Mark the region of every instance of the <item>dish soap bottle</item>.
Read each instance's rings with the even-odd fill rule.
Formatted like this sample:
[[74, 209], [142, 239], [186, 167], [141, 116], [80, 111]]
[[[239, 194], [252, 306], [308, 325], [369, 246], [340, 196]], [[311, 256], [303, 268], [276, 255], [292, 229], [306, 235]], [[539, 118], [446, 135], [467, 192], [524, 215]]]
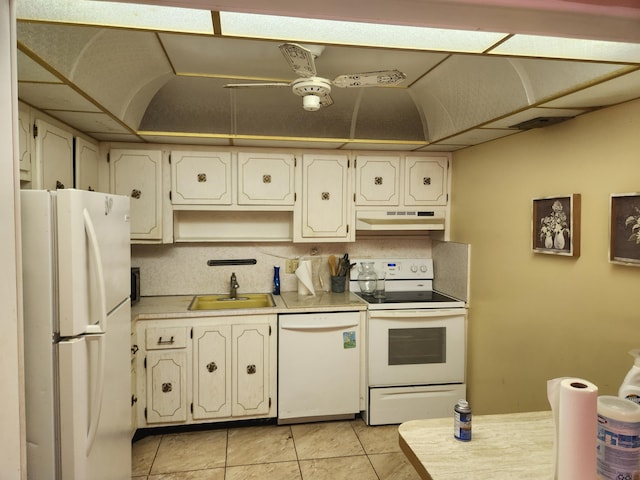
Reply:
[[280, 274], [279, 276], [280, 267], [274, 265], [273, 291], [272, 293], [276, 295], [280, 295]]
[[630, 400], [637, 404], [640, 404], [640, 349], [634, 349], [628, 352], [629, 354], [634, 357], [634, 364], [625, 377], [619, 391], [619, 397], [621, 398]]

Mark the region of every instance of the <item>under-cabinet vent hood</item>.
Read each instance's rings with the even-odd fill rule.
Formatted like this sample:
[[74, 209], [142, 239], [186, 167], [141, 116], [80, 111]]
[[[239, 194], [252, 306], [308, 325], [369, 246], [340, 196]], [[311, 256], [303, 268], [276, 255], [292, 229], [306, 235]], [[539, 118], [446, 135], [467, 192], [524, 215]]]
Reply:
[[445, 229], [445, 216], [446, 211], [445, 207], [434, 207], [417, 210], [364, 210], [356, 212], [356, 230], [363, 232], [419, 232]]

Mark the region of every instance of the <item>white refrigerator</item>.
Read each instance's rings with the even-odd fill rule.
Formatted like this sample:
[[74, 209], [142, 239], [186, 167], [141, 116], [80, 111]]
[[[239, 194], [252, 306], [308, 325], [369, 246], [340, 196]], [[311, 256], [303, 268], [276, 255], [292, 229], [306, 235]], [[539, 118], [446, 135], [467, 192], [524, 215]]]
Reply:
[[21, 191], [25, 366], [27, 449], [27, 473], [29, 479], [90, 480], [129, 480], [131, 475], [130, 294], [130, 246], [129, 199], [123, 196], [69, 189], [52, 192], [39, 190]]

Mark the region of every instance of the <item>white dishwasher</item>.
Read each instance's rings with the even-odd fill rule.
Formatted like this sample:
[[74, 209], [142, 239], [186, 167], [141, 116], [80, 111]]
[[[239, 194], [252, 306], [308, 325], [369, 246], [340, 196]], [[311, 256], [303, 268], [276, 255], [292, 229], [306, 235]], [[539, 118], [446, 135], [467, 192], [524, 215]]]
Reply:
[[359, 412], [360, 386], [360, 312], [332, 312], [328, 313], [283, 314], [279, 316], [278, 395], [278, 423], [291, 423], [336, 418], [352, 417]]

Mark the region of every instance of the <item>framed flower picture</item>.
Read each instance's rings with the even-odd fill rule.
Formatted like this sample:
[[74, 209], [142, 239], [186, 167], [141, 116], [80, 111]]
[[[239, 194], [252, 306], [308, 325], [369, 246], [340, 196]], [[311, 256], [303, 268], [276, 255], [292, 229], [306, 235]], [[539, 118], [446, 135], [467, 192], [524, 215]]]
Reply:
[[609, 262], [625, 265], [640, 266], [640, 193], [628, 193], [626, 194], [612, 194], [610, 202], [610, 235]]
[[532, 248], [534, 253], [539, 253], [578, 257], [580, 253], [580, 205], [581, 199], [580, 194], [571, 194], [563, 196], [547, 197], [533, 199], [532, 224]]

